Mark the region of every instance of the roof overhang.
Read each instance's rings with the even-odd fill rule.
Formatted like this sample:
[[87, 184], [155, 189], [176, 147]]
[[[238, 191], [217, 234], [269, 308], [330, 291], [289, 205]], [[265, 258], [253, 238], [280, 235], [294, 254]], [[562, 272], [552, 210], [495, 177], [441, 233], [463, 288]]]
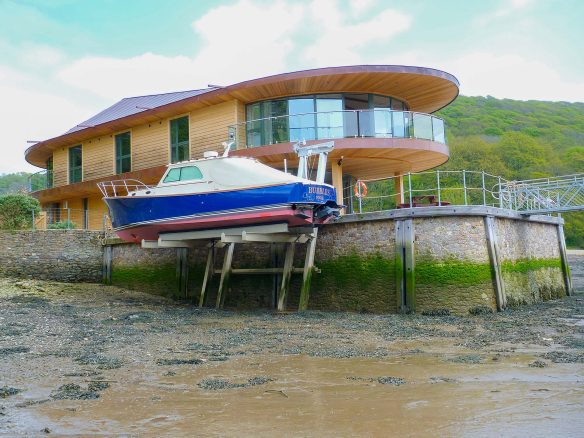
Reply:
[[34, 144], [26, 150], [25, 157], [28, 162], [39, 167], [45, 167], [46, 161], [57, 148], [70, 146], [92, 138], [111, 134], [139, 125], [157, 122], [162, 119], [235, 99], [245, 103], [287, 96], [336, 92], [350, 92], [375, 93], [393, 96], [406, 102], [412, 111], [432, 113], [451, 103], [457, 97], [459, 90], [459, 82], [453, 75], [439, 70], [421, 67], [388, 65], [361, 65], [359, 66], [331, 67], [293, 72], [275, 75], [243, 82], [221, 88], [211, 90], [205, 93], [124, 117], [102, 124], [66, 134]]

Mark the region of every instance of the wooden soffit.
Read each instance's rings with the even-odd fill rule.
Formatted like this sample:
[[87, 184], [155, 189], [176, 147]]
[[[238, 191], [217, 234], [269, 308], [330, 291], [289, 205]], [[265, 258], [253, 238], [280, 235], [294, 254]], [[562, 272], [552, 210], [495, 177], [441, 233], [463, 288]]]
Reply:
[[92, 138], [112, 134], [136, 126], [155, 122], [184, 113], [235, 99], [245, 103], [288, 96], [338, 92], [374, 93], [392, 96], [406, 102], [411, 110], [424, 113], [432, 113], [451, 103], [457, 97], [459, 90], [459, 82], [453, 75], [439, 70], [422, 67], [387, 65], [360, 65], [358, 66], [330, 67], [280, 74], [243, 82], [220, 88], [201, 94], [98, 125], [66, 134], [34, 144], [26, 150], [25, 157], [28, 162], [39, 167], [44, 167], [53, 150], [77, 144]]

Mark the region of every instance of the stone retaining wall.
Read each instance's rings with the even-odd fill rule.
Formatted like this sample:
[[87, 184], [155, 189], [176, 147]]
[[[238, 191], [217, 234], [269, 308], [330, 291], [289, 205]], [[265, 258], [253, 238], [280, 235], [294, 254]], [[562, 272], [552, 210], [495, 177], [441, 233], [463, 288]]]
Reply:
[[[497, 309], [495, 272], [486, 236], [485, 215], [494, 218], [503, 291], [508, 307], [564, 296], [565, 290], [558, 237], [559, 218], [525, 218], [503, 210], [488, 208], [441, 207], [437, 210], [425, 209], [399, 210], [356, 216], [346, 216], [336, 223], [320, 228], [315, 258], [317, 272], [312, 277], [309, 309], [387, 313], [408, 310], [427, 312], [445, 309], [464, 315], [476, 307]], [[101, 281], [103, 250], [100, 244], [101, 233], [72, 230], [2, 233], [5, 248], [0, 255], [0, 274], [71, 281]], [[111, 276], [113, 284], [198, 303], [207, 255], [206, 242], [197, 242], [187, 251], [188, 278], [187, 289], [179, 287], [179, 250], [173, 248], [159, 249], [143, 249], [133, 244], [112, 244]], [[232, 275], [226, 294], [225, 306], [241, 308], [273, 307], [281, 276], [267, 275]], [[233, 268], [282, 267], [284, 259], [284, 244], [236, 244]], [[298, 307], [302, 274], [294, 274], [286, 306], [292, 310]], [[412, 244], [404, 248], [401, 240], [397, 244], [398, 223], [411, 223]], [[219, 281], [217, 273], [211, 278], [205, 304], [214, 307]], [[306, 245], [297, 245], [294, 267], [303, 267]], [[221, 267], [225, 249], [216, 249], [215, 268]], [[411, 251], [411, 259], [403, 258], [405, 251]], [[407, 306], [402, 306], [407, 297]]]
[[54, 280], [72, 282], [100, 282], [102, 278], [103, 249], [100, 243], [103, 233], [94, 231], [72, 230], [47, 230], [45, 231], [0, 231], [0, 276], [6, 276]]

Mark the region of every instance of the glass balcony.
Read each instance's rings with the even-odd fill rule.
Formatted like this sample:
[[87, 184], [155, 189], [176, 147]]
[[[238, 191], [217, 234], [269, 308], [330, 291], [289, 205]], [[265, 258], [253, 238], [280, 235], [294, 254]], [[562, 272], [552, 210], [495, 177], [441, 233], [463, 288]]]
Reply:
[[354, 110], [305, 113], [252, 120], [229, 127], [229, 137], [235, 140], [238, 148], [249, 148], [274, 144], [310, 140], [349, 138], [413, 138], [433, 141], [446, 144], [445, 126], [443, 120], [432, 115], [414, 112], [385, 109], [374, 109], [370, 110]]
[[49, 170], [43, 170], [29, 176], [29, 192], [33, 192], [41, 190], [49, 189], [53, 187], [53, 171]]

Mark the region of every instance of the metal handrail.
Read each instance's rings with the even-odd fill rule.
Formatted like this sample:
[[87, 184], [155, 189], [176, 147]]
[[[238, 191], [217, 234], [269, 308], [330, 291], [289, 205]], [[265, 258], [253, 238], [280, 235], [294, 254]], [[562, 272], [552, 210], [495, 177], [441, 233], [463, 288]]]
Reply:
[[152, 188], [152, 187], [145, 184], [141, 181], [134, 179], [126, 179], [122, 180], [115, 180], [96, 183], [99, 189], [104, 197], [108, 197], [129, 196], [130, 193], [139, 190], [148, 190]]
[[[503, 207], [498, 188], [503, 180], [501, 177], [484, 172], [476, 171], [435, 170], [403, 174], [385, 178], [357, 180], [356, 184], [344, 187], [344, 190], [349, 190], [353, 195], [353, 189], [358, 191], [357, 201], [359, 213], [376, 211], [399, 208], [397, 199], [403, 199], [405, 206], [414, 206], [417, 195], [435, 196], [437, 206], [454, 205], [467, 205], [495, 206]], [[388, 182], [387, 187], [390, 193], [373, 196], [369, 195], [365, 197], [361, 196], [360, 187], [362, 183], [383, 183]], [[403, 187], [402, 191], [394, 191], [395, 184], [390, 183], [398, 178], [402, 178]], [[457, 176], [460, 184], [454, 185], [450, 182], [452, 176]], [[454, 193], [460, 193], [462, 198], [460, 201], [452, 199]], [[383, 204], [390, 207], [383, 209]], [[430, 180], [424, 181], [425, 176]], [[380, 207], [375, 208], [376, 202]], [[476, 183], [472, 183], [473, 176]]]
[[28, 176], [28, 192], [34, 192], [39, 190], [43, 190], [51, 188], [54, 186], [54, 178], [55, 172], [52, 170], [43, 169]]

